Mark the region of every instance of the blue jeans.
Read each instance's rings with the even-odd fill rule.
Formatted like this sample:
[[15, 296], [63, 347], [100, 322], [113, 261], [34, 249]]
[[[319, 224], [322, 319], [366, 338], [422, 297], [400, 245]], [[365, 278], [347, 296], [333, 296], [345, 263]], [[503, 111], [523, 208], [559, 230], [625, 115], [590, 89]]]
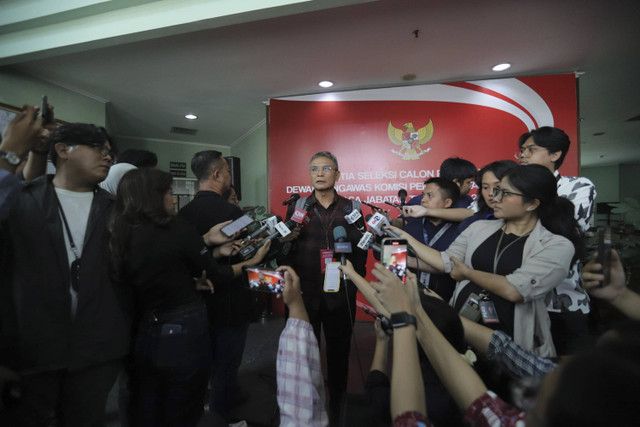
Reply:
[[135, 370], [134, 388], [136, 388], [134, 406], [136, 426], [195, 426], [203, 413], [203, 403], [209, 374], [211, 357], [211, 345], [206, 308], [203, 303], [198, 302], [179, 307], [168, 311], [148, 313], [141, 323], [134, 348]]

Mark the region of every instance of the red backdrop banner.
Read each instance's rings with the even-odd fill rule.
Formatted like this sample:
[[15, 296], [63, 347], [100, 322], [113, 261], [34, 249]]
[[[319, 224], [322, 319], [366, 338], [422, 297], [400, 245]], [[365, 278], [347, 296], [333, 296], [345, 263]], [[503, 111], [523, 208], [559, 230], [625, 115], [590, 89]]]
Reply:
[[[561, 169], [564, 175], [578, 174], [577, 101], [575, 75], [562, 75], [501, 79], [333, 93], [271, 100], [269, 119], [269, 199], [273, 214], [285, 215], [281, 202], [295, 192], [304, 197], [312, 191], [309, 181], [308, 164], [312, 155], [320, 151], [331, 151], [338, 159], [341, 178], [336, 185], [337, 191], [343, 196], [381, 205], [386, 201], [398, 202], [398, 189], [406, 189], [411, 197], [420, 194], [424, 180], [439, 175], [439, 165], [448, 157], [460, 157], [471, 161], [479, 168], [495, 160], [515, 159], [518, 137], [529, 130], [546, 125], [562, 128], [570, 137], [572, 145]], [[363, 214], [369, 213], [369, 208], [363, 207]]]

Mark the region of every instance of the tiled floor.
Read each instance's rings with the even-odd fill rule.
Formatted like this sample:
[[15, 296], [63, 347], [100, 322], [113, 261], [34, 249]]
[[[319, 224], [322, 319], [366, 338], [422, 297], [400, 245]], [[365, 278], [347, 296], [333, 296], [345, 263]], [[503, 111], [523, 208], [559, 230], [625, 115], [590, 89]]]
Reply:
[[[282, 316], [267, 316], [250, 326], [242, 363], [239, 373], [239, 387], [242, 394], [247, 393], [249, 398], [231, 410], [230, 417], [235, 420], [245, 420], [250, 427], [269, 426], [277, 426], [279, 420], [277, 407], [275, 370], [278, 340], [285, 323]], [[356, 322], [354, 330], [354, 338], [352, 342], [348, 384], [348, 397], [341, 425], [359, 425], [352, 421], [359, 411], [358, 396], [363, 394], [364, 386], [363, 382], [369, 370], [375, 344], [373, 324], [368, 322]], [[109, 427], [119, 427], [117, 393], [115, 386], [109, 397], [107, 408]]]

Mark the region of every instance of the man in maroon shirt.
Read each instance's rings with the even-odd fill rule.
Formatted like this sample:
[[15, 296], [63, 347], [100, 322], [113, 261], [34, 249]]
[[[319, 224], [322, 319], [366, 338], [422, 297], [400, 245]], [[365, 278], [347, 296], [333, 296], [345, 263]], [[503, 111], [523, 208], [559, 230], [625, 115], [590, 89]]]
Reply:
[[[338, 418], [341, 399], [347, 385], [350, 342], [355, 315], [356, 287], [350, 282], [341, 282], [338, 292], [324, 292], [324, 264], [334, 248], [334, 228], [338, 226], [344, 227], [352, 244], [353, 253], [346, 255], [360, 275], [365, 275], [367, 253], [356, 247], [361, 234], [345, 220], [344, 208], [349, 205], [354, 209], [359, 209], [359, 203], [338, 195], [334, 187], [340, 176], [337, 159], [330, 152], [319, 152], [312, 157], [309, 165], [310, 181], [314, 190], [308, 198], [312, 204], [308, 211], [311, 217], [310, 223], [301, 229], [291, 256], [291, 263], [300, 277], [304, 303], [316, 336], [320, 343], [321, 327], [325, 336], [331, 416], [334, 421]], [[292, 204], [287, 213], [287, 219], [291, 218], [295, 208]], [[305, 198], [299, 200], [298, 206], [304, 206]]]

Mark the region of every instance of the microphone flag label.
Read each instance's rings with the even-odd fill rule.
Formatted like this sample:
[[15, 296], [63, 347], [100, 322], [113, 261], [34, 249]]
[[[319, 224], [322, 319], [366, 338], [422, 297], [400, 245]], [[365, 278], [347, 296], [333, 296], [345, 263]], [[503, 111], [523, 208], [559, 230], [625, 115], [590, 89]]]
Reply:
[[292, 220], [300, 224], [304, 223], [307, 216], [307, 211], [304, 210], [300, 208], [297, 208], [292, 215], [291, 220]]
[[369, 249], [372, 242], [373, 242], [374, 238], [373, 234], [368, 231], [363, 234], [363, 235], [359, 242], [358, 241], [357, 247], [363, 250], [367, 250]]
[[334, 253], [352, 253], [352, 246], [350, 242], [335, 242], [334, 247]]
[[367, 224], [368, 224], [370, 228], [374, 230], [378, 235], [382, 236], [384, 233], [382, 229], [385, 226], [390, 225], [386, 217], [377, 211], [369, 220]]
[[279, 222], [275, 227], [282, 237], [285, 237], [292, 232], [291, 231], [284, 223], [285, 222]]
[[359, 220], [362, 216], [358, 210], [352, 210], [349, 214], [345, 216], [345, 218], [349, 224], [353, 224]]

